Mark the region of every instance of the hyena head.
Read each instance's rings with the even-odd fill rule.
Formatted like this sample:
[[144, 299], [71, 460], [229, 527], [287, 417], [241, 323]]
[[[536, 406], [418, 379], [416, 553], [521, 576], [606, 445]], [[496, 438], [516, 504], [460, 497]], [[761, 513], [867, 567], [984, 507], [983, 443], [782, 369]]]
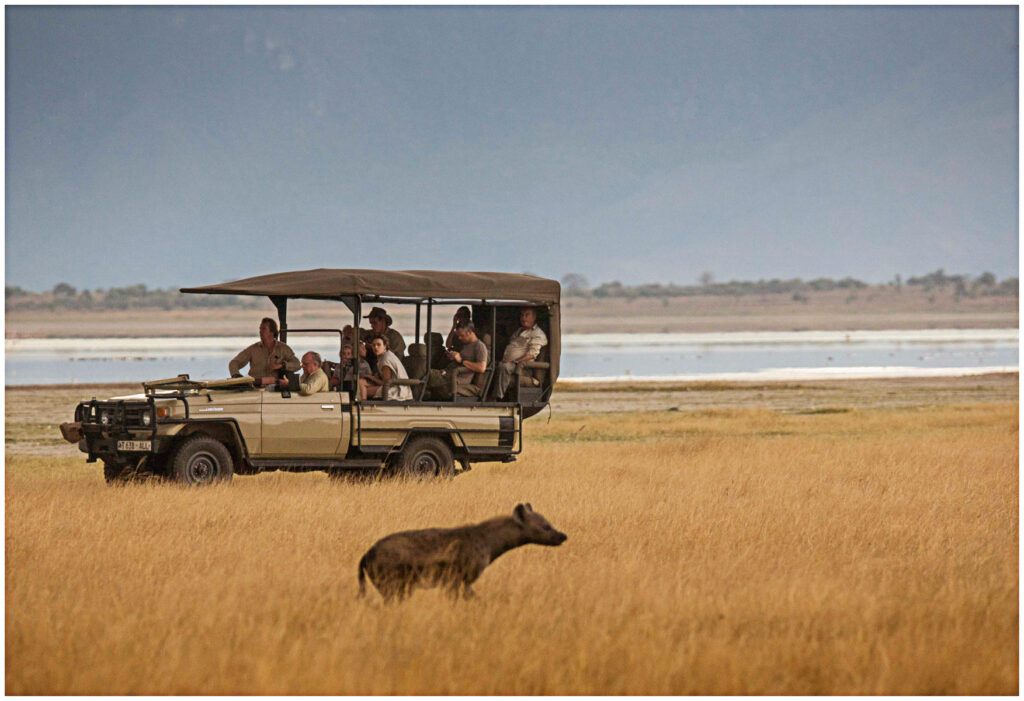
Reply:
[[532, 510], [531, 504], [518, 504], [514, 509], [513, 517], [517, 523], [521, 525], [528, 542], [549, 546], [557, 546], [561, 544], [567, 539], [567, 535], [553, 528], [549, 522], [540, 514]]

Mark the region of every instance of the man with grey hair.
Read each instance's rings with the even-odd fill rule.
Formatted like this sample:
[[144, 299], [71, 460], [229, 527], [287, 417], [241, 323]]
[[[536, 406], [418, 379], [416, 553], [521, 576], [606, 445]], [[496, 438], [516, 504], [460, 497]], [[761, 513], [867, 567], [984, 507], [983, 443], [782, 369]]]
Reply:
[[320, 355], [313, 351], [308, 351], [302, 356], [301, 363], [303, 373], [299, 379], [299, 395], [306, 396], [329, 390], [329, 381], [321, 366], [322, 360]]
[[496, 398], [500, 400], [504, 398], [515, 375], [516, 368], [523, 362], [536, 359], [542, 347], [548, 344], [547, 336], [537, 325], [537, 318], [536, 309], [529, 307], [523, 307], [520, 312], [520, 328], [513, 333], [506, 347], [501, 361], [498, 366], [495, 391]]

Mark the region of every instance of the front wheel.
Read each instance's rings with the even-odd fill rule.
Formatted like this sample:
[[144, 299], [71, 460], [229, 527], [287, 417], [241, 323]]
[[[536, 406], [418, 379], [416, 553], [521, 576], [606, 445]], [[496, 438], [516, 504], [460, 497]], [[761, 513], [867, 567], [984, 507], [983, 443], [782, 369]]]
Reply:
[[455, 471], [453, 454], [448, 445], [440, 439], [430, 436], [421, 436], [411, 440], [402, 451], [396, 466], [398, 475], [410, 478], [449, 478], [454, 476]]
[[217, 440], [203, 435], [196, 435], [187, 439], [178, 446], [171, 461], [169, 472], [172, 480], [184, 484], [201, 486], [230, 481], [233, 475], [233, 462], [230, 452], [224, 444]]

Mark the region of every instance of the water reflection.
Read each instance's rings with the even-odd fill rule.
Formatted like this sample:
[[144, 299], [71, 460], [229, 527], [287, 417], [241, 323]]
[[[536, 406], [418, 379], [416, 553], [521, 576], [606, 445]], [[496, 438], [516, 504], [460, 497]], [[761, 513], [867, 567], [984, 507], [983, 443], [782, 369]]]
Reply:
[[[1018, 364], [1018, 329], [901, 331], [681, 334], [611, 334], [562, 336], [561, 378], [609, 377], [722, 376], [739, 373], [777, 373], [785, 369], [801, 368], [842, 373], [842, 369], [912, 368], [935, 370], [943, 368], [1016, 368]], [[6, 384], [32, 384], [106, 382], [135, 382], [186, 373], [199, 380], [227, 377], [227, 363], [237, 350], [252, 341], [248, 338], [216, 338], [118, 339], [7, 339], [6, 344]], [[337, 336], [305, 336], [289, 340], [298, 353], [313, 348], [329, 359], [338, 356]]]

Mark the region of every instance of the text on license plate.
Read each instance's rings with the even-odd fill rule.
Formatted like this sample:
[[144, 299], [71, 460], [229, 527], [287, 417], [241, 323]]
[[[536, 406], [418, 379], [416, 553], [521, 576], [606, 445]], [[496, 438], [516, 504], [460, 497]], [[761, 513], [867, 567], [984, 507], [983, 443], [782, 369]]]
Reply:
[[120, 451], [151, 451], [151, 441], [119, 440], [117, 443], [117, 449]]

